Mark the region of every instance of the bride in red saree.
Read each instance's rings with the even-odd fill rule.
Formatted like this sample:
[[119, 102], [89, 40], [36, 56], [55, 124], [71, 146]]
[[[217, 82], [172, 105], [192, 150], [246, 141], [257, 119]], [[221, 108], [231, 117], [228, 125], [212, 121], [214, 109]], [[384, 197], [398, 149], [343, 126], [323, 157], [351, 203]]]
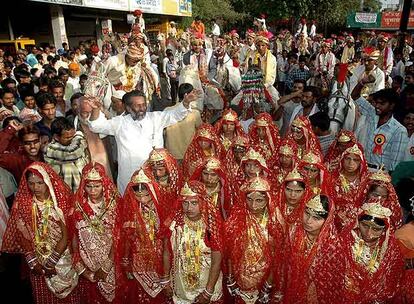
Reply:
[[160, 283], [160, 277], [162, 273], [162, 252], [163, 248], [162, 239], [160, 235], [163, 222], [165, 218], [161, 201], [162, 197], [159, 190], [158, 184], [147, 176], [144, 170], [141, 169], [134, 173], [124, 195], [124, 206], [121, 213], [121, 237], [123, 241], [119, 249], [123, 274], [128, 280], [127, 284], [128, 288], [125, 303], [138, 303], [147, 304], [168, 303], [162, 292], [162, 287]]
[[287, 250], [285, 251], [287, 268], [286, 286], [283, 298], [283, 303], [291, 304], [298, 303], [315, 303], [316, 296], [314, 285], [310, 277], [311, 269], [315, 267], [316, 257], [322, 246], [337, 236], [334, 224], [335, 207], [333, 201], [328, 199], [328, 197], [322, 194], [316, 195], [307, 202], [303, 215], [301, 224], [290, 226], [289, 232], [287, 236]]
[[271, 293], [280, 293], [279, 274], [281, 263], [283, 243], [282, 228], [276, 215], [277, 211], [276, 201], [272, 194], [269, 182], [263, 177], [254, 177], [246, 182], [241, 189], [240, 201], [232, 211], [231, 215], [226, 224], [226, 239], [228, 273], [227, 284], [230, 295], [234, 297], [236, 303], [255, 303], [269, 299]]
[[224, 158], [225, 152], [223, 147], [214, 129], [210, 124], [204, 123], [199, 128], [193, 138], [185, 153], [183, 160], [183, 176], [184, 180], [189, 179], [194, 172], [195, 168], [207, 157], [214, 156], [220, 159], [220, 160]]
[[382, 201], [372, 197], [363, 204], [355, 221], [347, 227], [334, 239], [328, 242], [321, 252], [321, 257], [317, 259], [318, 263], [314, 268], [312, 276], [314, 282], [319, 303], [336, 303], [340, 298], [342, 304], [361, 303], [390, 303], [397, 293], [402, 280], [404, 268], [404, 260], [390, 226], [392, 210], [382, 205]]
[[73, 236], [72, 244], [74, 256], [73, 258], [75, 267], [80, 277], [80, 289], [82, 293], [82, 303], [113, 303], [116, 295], [116, 285], [120, 283], [116, 280], [116, 271], [119, 270], [115, 262], [114, 256], [119, 242], [120, 233], [116, 223], [119, 216], [119, 209], [122, 204], [122, 199], [111, 179], [105, 172], [105, 167], [98, 163], [94, 162], [86, 165], [82, 171], [82, 175], [80, 184], [75, 196], [75, 206], [69, 211], [70, 224], [71, 232]]
[[244, 135], [244, 132], [239, 120], [237, 113], [231, 109], [227, 109], [222, 112], [222, 117], [214, 126], [217, 134], [224, 148], [225, 152], [229, 150], [233, 142], [236, 137]]
[[70, 241], [66, 216], [71, 206], [71, 192], [69, 188], [51, 167], [45, 163], [35, 162], [26, 168], [23, 174], [3, 239], [2, 251], [12, 253], [23, 254], [30, 269], [30, 279], [32, 287], [34, 302], [48, 304], [59, 303], [65, 303], [74, 304], [79, 303], [79, 296], [76, 287], [78, 280], [78, 275], [73, 267], [71, 254], [69, 249]]
[[270, 114], [266, 113], [259, 113], [255, 118], [254, 122], [250, 125], [249, 130], [249, 138], [250, 136], [252, 146], [265, 157], [266, 161], [270, 161], [277, 152], [279, 146], [280, 140], [279, 131], [277, 127], [274, 123], [272, 118]]

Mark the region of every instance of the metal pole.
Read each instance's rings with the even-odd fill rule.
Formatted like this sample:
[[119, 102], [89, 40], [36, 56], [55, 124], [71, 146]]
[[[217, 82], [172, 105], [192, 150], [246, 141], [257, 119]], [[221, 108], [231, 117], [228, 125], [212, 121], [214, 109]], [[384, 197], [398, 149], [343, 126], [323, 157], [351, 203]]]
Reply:
[[360, 11], [363, 12], [364, 10], [364, 0], [361, 0], [360, 3]]
[[405, 36], [407, 31], [409, 18], [412, 2], [412, 0], [404, 0], [403, 7], [401, 15], [400, 26], [399, 48], [399, 51], [402, 52], [405, 44]]
[[15, 40], [15, 38], [13, 30], [11, 21], [9, 15], [8, 17], [8, 25], [10, 40]]

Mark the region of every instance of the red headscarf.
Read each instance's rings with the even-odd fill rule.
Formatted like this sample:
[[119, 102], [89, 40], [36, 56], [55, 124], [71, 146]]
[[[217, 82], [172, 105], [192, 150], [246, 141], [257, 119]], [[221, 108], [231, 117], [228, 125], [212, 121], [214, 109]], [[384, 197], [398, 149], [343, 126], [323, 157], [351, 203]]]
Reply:
[[204, 169], [211, 170], [215, 172], [219, 176], [221, 185], [220, 195], [219, 195], [217, 205], [216, 207], [217, 209], [223, 217], [223, 219], [226, 219], [232, 205], [231, 198], [231, 192], [230, 185], [228, 180], [227, 175], [224, 170], [224, 166], [218, 158], [214, 157], [209, 157], [202, 162], [195, 170], [193, 174], [189, 180], [194, 180], [202, 182], [202, 173]]
[[[233, 209], [230, 217], [226, 223], [226, 235], [225, 240], [228, 257], [231, 260], [232, 270], [235, 280], [243, 291], [247, 291], [260, 290], [272, 270], [280, 267], [282, 258], [279, 245], [283, 241], [282, 236], [282, 228], [277, 218], [277, 210], [276, 201], [270, 189], [270, 184], [266, 178], [259, 177], [255, 177], [246, 182], [241, 189], [241, 200], [238, 208]], [[264, 193], [267, 197], [267, 220], [265, 228], [262, 227], [260, 221], [249, 210], [247, 204], [247, 193], [258, 192]], [[246, 264], [250, 259], [246, 257], [246, 252], [250, 252], [252, 258], [263, 264], [262, 274], [253, 287], [246, 279], [251, 279], [246, 271], [252, 271]], [[262, 253], [252, 252], [249, 248], [250, 242], [255, 242], [254, 248]], [[273, 247], [273, 243], [269, 241], [270, 237], [277, 245]], [[254, 237], [249, 236], [250, 231], [254, 231]]]
[[[305, 152], [309, 150], [314, 151], [320, 152], [321, 148], [319, 140], [312, 130], [312, 127], [310, 122], [308, 118], [304, 116], [297, 116], [291, 125], [301, 129], [303, 132], [305, 139], [305, 148], [301, 150], [299, 148], [298, 153], [298, 157], [301, 158]], [[293, 134], [292, 133], [290, 129], [286, 137], [291, 139], [294, 140]]]
[[[129, 264], [127, 268], [130, 268], [130, 272], [142, 273], [143, 272], [155, 272], [160, 274], [162, 270], [161, 260], [162, 258], [162, 248], [161, 229], [165, 219], [162, 207], [161, 196], [158, 185], [150, 176], [146, 174], [144, 170], [140, 169], [133, 174], [124, 194], [124, 204], [121, 214], [122, 231], [121, 233], [123, 241], [121, 252], [122, 258], [127, 257]], [[154, 231], [148, 231], [143, 216], [142, 207], [136, 197], [134, 187], [141, 184], [146, 189], [151, 197], [151, 202], [153, 205], [156, 216], [154, 224]], [[156, 226], [158, 226], [158, 230], [155, 230]]]
[[[90, 221], [90, 218], [95, 214], [88, 201], [89, 197], [85, 189], [88, 182], [93, 181], [99, 181], [102, 183], [103, 191], [103, 198], [105, 205], [105, 213], [101, 219], [102, 222], [108, 224], [106, 218], [112, 214], [114, 218], [110, 231], [104, 231], [112, 236], [113, 247], [117, 249], [120, 239], [119, 229], [117, 222], [119, 219], [119, 209], [122, 205], [122, 199], [116, 187], [109, 176], [105, 173], [105, 167], [99, 163], [95, 162], [90, 162], [82, 169], [82, 175], [79, 187], [74, 196], [74, 201], [75, 205], [70, 212], [70, 231], [73, 236], [77, 238], [79, 237], [78, 223], [85, 220]], [[74, 249], [74, 254], [73, 258], [75, 266], [79, 261], [80, 263], [82, 254], [80, 251], [86, 249], [79, 245], [79, 238], [76, 242], [77, 245]]]
[[[334, 201], [329, 198], [329, 206], [328, 215], [319, 233], [310, 250], [308, 250], [306, 242], [307, 237], [303, 225], [303, 219], [302, 223], [291, 227], [287, 243], [288, 243], [286, 252], [287, 268], [287, 284], [284, 296], [285, 303], [307, 303], [312, 302], [308, 298], [308, 293], [311, 281], [309, 275], [312, 269], [317, 262], [316, 260], [317, 254], [325, 244], [333, 239], [336, 235], [336, 230], [334, 225], [335, 207]], [[319, 208], [324, 207], [318, 204], [318, 198], [320, 202], [320, 195], [316, 195], [307, 202], [305, 207], [310, 208], [313, 212], [317, 211], [313, 207]]]
[[[324, 158], [324, 161], [329, 171], [332, 172], [339, 166], [339, 161], [342, 154], [344, 150], [358, 143], [358, 142], [353, 132], [346, 130], [342, 129], [337, 134], [335, 139], [330, 146], [327, 153]], [[339, 146], [339, 141], [345, 145], [345, 149], [341, 150]]]
[[217, 122], [214, 126], [215, 129], [217, 134], [221, 140], [221, 142], [222, 142], [227, 151], [229, 147], [227, 147], [224, 143], [225, 139], [223, 137], [223, 126], [224, 124], [233, 123], [235, 124], [235, 137], [243, 135], [244, 133], [243, 129], [238, 118], [237, 114], [234, 110], [230, 109], [225, 109], [222, 114], [222, 118], [219, 120]]
[[[277, 152], [273, 156], [270, 167], [275, 173], [275, 182], [280, 185], [289, 172], [293, 170], [298, 163], [298, 148], [296, 143], [293, 139], [285, 138], [281, 142]], [[289, 156], [292, 157], [292, 166], [287, 169], [283, 168], [280, 162], [281, 155]]]
[[[277, 127], [273, 122], [271, 115], [267, 113], [261, 113], [255, 117], [255, 121], [250, 125], [249, 130], [249, 136], [253, 145], [255, 146], [256, 150], [260, 152], [265, 156], [266, 160], [270, 160], [277, 151], [279, 144], [280, 140], [279, 131]], [[266, 143], [262, 144], [258, 132], [258, 128], [265, 128], [266, 140], [265, 138]], [[267, 147], [262, 146], [266, 145]]]
[[356, 195], [355, 203], [355, 207], [358, 208], [367, 200], [369, 189], [374, 185], [378, 185], [383, 187], [387, 189], [388, 195], [386, 199], [381, 198], [382, 202], [381, 203], [384, 207], [389, 208], [392, 212], [390, 219], [390, 227], [393, 232], [402, 225], [402, 213], [397, 194], [394, 187], [391, 182], [391, 178], [389, 174], [380, 169], [377, 172], [369, 173], [363, 181], [361, 182], [358, 193]]
[[311, 166], [315, 167], [319, 169], [319, 186], [320, 190], [312, 189], [314, 191], [320, 191], [320, 193], [325, 193], [329, 195], [332, 193], [331, 177], [322, 160], [322, 154], [317, 152], [315, 153], [312, 151], [308, 151], [303, 155], [302, 159], [299, 163], [299, 168], [305, 173], [304, 166]]
[[235, 180], [239, 167], [239, 163], [236, 161], [234, 153], [234, 148], [238, 146], [244, 147], [247, 153], [248, 148], [249, 150], [250, 145], [249, 138], [244, 133], [243, 135], [237, 136], [236, 137], [233, 141], [232, 145], [231, 146], [227, 152], [226, 156], [223, 161], [225, 169], [225, 172], [227, 172], [229, 180], [232, 182]]
[[164, 211], [162, 212], [166, 214], [166, 211], [173, 211], [170, 202], [174, 202], [177, 198], [179, 191], [182, 186], [182, 173], [177, 161], [167, 149], [161, 148], [154, 148], [149, 155], [148, 160], [144, 163], [143, 167], [146, 173], [152, 180], [156, 181], [154, 174], [154, 166], [163, 165], [166, 167], [168, 176], [168, 186], [164, 186], [158, 182], [158, 187], [161, 194], [163, 198], [159, 200], [160, 206]]
[[[339, 166], [332, 175], [333, 187], [334, 187], [333, 196], [337, 206], [337, 212], [336, 220], [337, 228], [340, 230], [349, 224], [355, 216], [355, 198], [354, 194], [358, 192], [361, 181], [365, 179], [367, 174], [367, 163], [364, 156], [362, 148], [357, 144], [348, 148], [344, 151], [340, 157], [340, 161]], [[358, 156], [360, 160], [360, 164], [357, 181], [358, 183], [354, 185], [348, 182], [342, 174], [344, 158], [350, 154]]]
[[3, 237], [2, 251], [12, 253], [19, 253], [24, 254], [35, 251], [35, 243], [34, 239], [35, 233], [33, 229], [33, 201], [34, 195], [29, 188], [26, 175], [30, 172], [41, 178], [47, 186], [54, 208], [59, 216], [59, 220], [66, 222], [65, 215], [67, 215], [72, 204], [70, 188], [66, 185], [57, 173], [47, 164], [39, 162], [34, 162], [27, 167], [23, 174], [7, 225], [6, 231]]
[[[296, 168], [294, 168], [286, 177], [281, 185], [278, 190], [277, 195], [277, 202], [281, 215], [283, 226], [285, 231], [292, 225], [296, 224], [301, 223], [302, 218], [305, 204], [313, 194], [304, 173]], [[304, 183], [305, 187], [304, 192], [302, 197], [297, 204], [294, 210], [292, 210], [288, 215], [288, 207], [287, 200], [285, 192], [286, 187], [289, 182], [297, 182]]]
[[[204, 123], [198, 129], [186, 151], [183, 160], [183, 176], [185, 180], [189, 178], [193, 173], [195, 169], [206, 157], [211, 156], [215, 156], [221, 160], [224, 156], [224, 149], [214, 129], [210, 124]], [[211, 155], [206, 155], [200, 146], [199, 141], [201, 139], [211, 142]]]
[[[328, 242], [320, 253], [320, 258], [317, 259], [318, 263], [314, 268], [312, 275], [318, 297], [318, 303], [335, 303], [340, 298], [342, 303], [348, 304], [355, 303], [367, 303], [382, 302], [387, 303], [393, 299], [399, 287], [400, 282], [402, 278], [404, 267], [404, 262], [396, 240], [393, 234], [390, 230], [390, 221], [389, 217], [391, 213], [390, 209], [384, 209], [384, 206], [376, 202], [369, 201], [368, 203], [363, 205], [355, 221], [348, 226], [338, 237]], [[382, 219], [386, 224], [385, 230], [379, 240], [377, 249], [378, 251], [376, 259], [379, 264], [378, 268], [373, 271], [369, 271], [366, 266], [359, 263], [355, 260], [354, 247], [359, 245], [354, 235], [358, 235], [359, 230], [358, 225], [358, 218], [365, 214]]]

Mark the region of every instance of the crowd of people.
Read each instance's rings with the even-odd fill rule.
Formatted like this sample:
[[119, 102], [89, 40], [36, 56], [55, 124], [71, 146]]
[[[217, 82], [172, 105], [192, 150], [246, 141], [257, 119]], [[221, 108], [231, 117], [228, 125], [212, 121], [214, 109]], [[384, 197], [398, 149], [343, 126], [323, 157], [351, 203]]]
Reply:
[[100, 47], [94, 42], [85, 42], [72, 49], [65, 43], [59, 50], [52, 46], [18, 51], [15, 56], [0, 51], [1, 92], [0, 173], [0, 277], [2, 286], [22, 286], [30, 281], [31, 301], [38, 303], [414, 303], [414, 217], [413, 159], [414, 155], [414, 53], [408, 40], [402, 47], [392, 35], [374, 32], [334, 35], [328, 39], [317, 33], [315, 21], [309, 26], [303, 17], [295, 34], [283, 29], [276, 35], [267, 27], [265, 17], [256, 18], [242, 40], [235, 29], [224, 35], [214, 19], [209, 33], [199, 17], [184, 32], [172, 21], [167, 35], [160, 34], [155, 45], [147, 39], [142, 11], [134, 11], [135, 21], [129, 34], [105, 39]]

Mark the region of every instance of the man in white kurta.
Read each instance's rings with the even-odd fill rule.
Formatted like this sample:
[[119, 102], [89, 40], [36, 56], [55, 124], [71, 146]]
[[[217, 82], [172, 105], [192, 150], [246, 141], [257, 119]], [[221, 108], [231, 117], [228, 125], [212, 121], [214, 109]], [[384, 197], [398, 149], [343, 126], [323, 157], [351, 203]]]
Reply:
[[123, 100], [127, 111], [122, 115], [107, 120], [104, 115], [100, 110], [100, 102], [95, 99], [91, 99], [91, 105], [94, 109], [89, 120], [90, 129], [94, 132], [102, 134], [114, 136], [117, 144], [118, 160], [118, 179], [117, 183], [119, 191], [123, 194], [130, 179], [133, 173], [143, 165], [153, 148], [161, 148], [164, 146], [163, 135], [163, 129], [180, 121], [186, 117], [188, 113], [189, 103], [197, 98], [197, 91], [192, 94], [188, 94], [180, 105], [169, 110], [152, 112], [146, 112], [146, 102], [144, 94], [137, 91], [133, 91], [124, 95]]

